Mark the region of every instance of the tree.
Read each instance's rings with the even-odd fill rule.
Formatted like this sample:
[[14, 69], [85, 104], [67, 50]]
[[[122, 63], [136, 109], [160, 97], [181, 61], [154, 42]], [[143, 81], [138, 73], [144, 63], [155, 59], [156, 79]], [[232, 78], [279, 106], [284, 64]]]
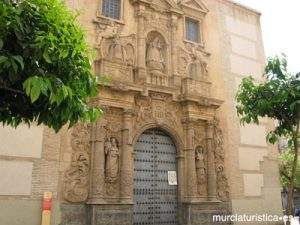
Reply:
[[98, 85], [95, 77], [92, 73], [91, 58], [91, 50], [87, 44], [84, 32], [76, 21], [76, 16], [59, 0], [31, 0], [21, 1], [7, 0], [0, 3], [0, 121], [5, 125], [10, 125], [16, 127], [21, 123], [28, 123], [35, 122], [46, 125], [57, 131], [65, 124], [73, 125], [80, 120], [88, 122], [94, 121], [101, 115], [101, 109], [94, 107], [90, 107], [88, 103], [91, 97], [96, 96], [98, 91]]
[[251, 76], [243, 79], [240, 85], [236, 96], [237, 104], [236, 108], [242, 124], [255, 122], [254, 123], [259, 124], [259, 118], [267, 117], [276, 120], [277, 124], [274, 129], [267, 136], [268, 141], [273, 144], [277, 141], [279, 137], [286, 137], [289, 141], [289, 147], [293, 153], [290, 180], [288, 187], [288, 199], [287, 214], [292, 215], [293, 213], [293, 197], [295, 182], [294, 183], [295, 178], [299, 147], [299, 130], [300, 108], [300, 74], [292, 74], [287, 71], [287, 62], [286, 58], [283, 54], [281, 57], [278, 56], [268, 59], [264, 75], [266, 80], [258, 85]]
[[[279, 163], [280, 179], [281, 183], [284, 188], [287, 188], [290, 182], [292, 170], [294, 155], [293, 151], [290, 149], [288, 149], [286, 150], [280, 154], [279, 159], [280, 165]], [[300, 159], [298, 159], [295, 176], [294, 183], [295, 183], [294, 187], [298, 189], [300, 189]]]

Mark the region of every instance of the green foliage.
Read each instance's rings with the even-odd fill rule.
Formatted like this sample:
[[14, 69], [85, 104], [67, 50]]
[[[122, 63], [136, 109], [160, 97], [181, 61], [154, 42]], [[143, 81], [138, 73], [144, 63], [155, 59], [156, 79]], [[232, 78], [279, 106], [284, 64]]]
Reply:
[[299, 75], [292, 75], [287, 72], [287, 61], [284, 55], [280, 57], [269, 58], [265, 71], [266, 81], [257, 85], [252, 77], [248, 77], [243, 79], [236, 96], [237, 104], [237, 113], [241, 118], [241, 123], [249, 123], [253, 122], [259, 124], [259, 117], [269, 117], [279, 122], [274, 131], [270, 132], [267, 137], [268, 141], [272, 143], [276, 142], [280, 136], [291, 136], [294, 128], [299, 123], [300, 105], [300, 79]]
[[34, 0], [18, 1], [8, 0], [0, 2], [0, 121], [5, 125], [17, 126], [22, 122], [28, 123], [36, 121], [40, 124], [45, 124], [57, 131], [67, 123], [71, 126], [80, 120], [88, 122], [94, 121], [101, 115], [101, 110], [87, 105], [89, 98], [97, 95], [98, 85], [96, 80], [92, 73], [91, 62], [91, 52], [86, 42], [84, 32], [76, 21], [76, 16], [72, 14], [60, 0]]
[[268, 133], [267, 138], [269, 142], [274, 144], [280, 136], [289, 139], [289, 147], [293, 154], [282, 155], [281, 175], [285, 175], [285, 179], [282, 177], [283, 184], [288, 187], [288, 202], [286, 211], [287, 215], [293, 215], [293, 194], [295, 185], [295, 181], [297, 177], [297, 168], [299, 144], [300, 120], [300, 75], [299, 73], [295, 75], [287, 72], [287, 61], [285, 55], [281, 57], [269, 58], [265, 70], [265, 76], [266, 80], [262, 83], [256, 84], [252, 77], [248, 77], [243, 79], [236, 96], [237, 104], [236, 109], [242, 123], [249, 123], [253, 122], [259, 124], [259, 117], [267, 117], [273, 119], [277, 123], [274, 130]]
[[[292, 167], [294, 158], [294, 154], [292, 150], [285, 150], [279, 157], [280, 165], [280, 180], [283, 187], [288, 187], [288, 185], [289, 185], [292, 173]], [[300, 189], [300, 160], [298, 160], [297, 167], [294, 180], [295, 184], [295, 188], [296, 188]]]

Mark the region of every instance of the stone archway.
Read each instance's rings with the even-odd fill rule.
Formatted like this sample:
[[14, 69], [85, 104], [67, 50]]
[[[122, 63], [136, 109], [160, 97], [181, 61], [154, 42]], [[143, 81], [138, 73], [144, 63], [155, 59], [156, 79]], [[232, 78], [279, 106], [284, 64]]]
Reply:
[[135, 156], [134, 161], [134, 216], [133, 214], [134, 225], [167, 224], [175, 225], [178, 223], [177, 218], [178, 201], [177, 178], [173, 180], [177, 182], [173, 183], [169, 176], [177, 175], [176, 147], [171, 137], [163, 131], [159, 129], [146, 129], [139, 137], [134, 147]]

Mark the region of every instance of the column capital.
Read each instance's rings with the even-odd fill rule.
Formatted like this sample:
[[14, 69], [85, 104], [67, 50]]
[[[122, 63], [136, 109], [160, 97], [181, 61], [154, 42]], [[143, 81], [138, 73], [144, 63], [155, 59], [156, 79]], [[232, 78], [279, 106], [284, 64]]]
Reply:
[[123, 115], [126, 117], [131, 117], [135, 115], [135, 113], [134, 109], [132, 109], [124, 108], [123, 111]]

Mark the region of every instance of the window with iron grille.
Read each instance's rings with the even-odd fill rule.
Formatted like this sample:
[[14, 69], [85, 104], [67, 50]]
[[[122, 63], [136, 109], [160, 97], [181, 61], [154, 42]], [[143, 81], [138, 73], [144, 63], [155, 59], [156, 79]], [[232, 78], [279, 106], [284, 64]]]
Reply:
[[199, 21], [193, 19], [187, 18], [185, 19], [186, 35], [186, 39], [193, 42], [200, 42], [200, 38], [199, 25]]
[[103, 0], [102, 3], [102, 15], [106, 17], [108, 17], [119, 20], [120, 18], [121, 0]]

